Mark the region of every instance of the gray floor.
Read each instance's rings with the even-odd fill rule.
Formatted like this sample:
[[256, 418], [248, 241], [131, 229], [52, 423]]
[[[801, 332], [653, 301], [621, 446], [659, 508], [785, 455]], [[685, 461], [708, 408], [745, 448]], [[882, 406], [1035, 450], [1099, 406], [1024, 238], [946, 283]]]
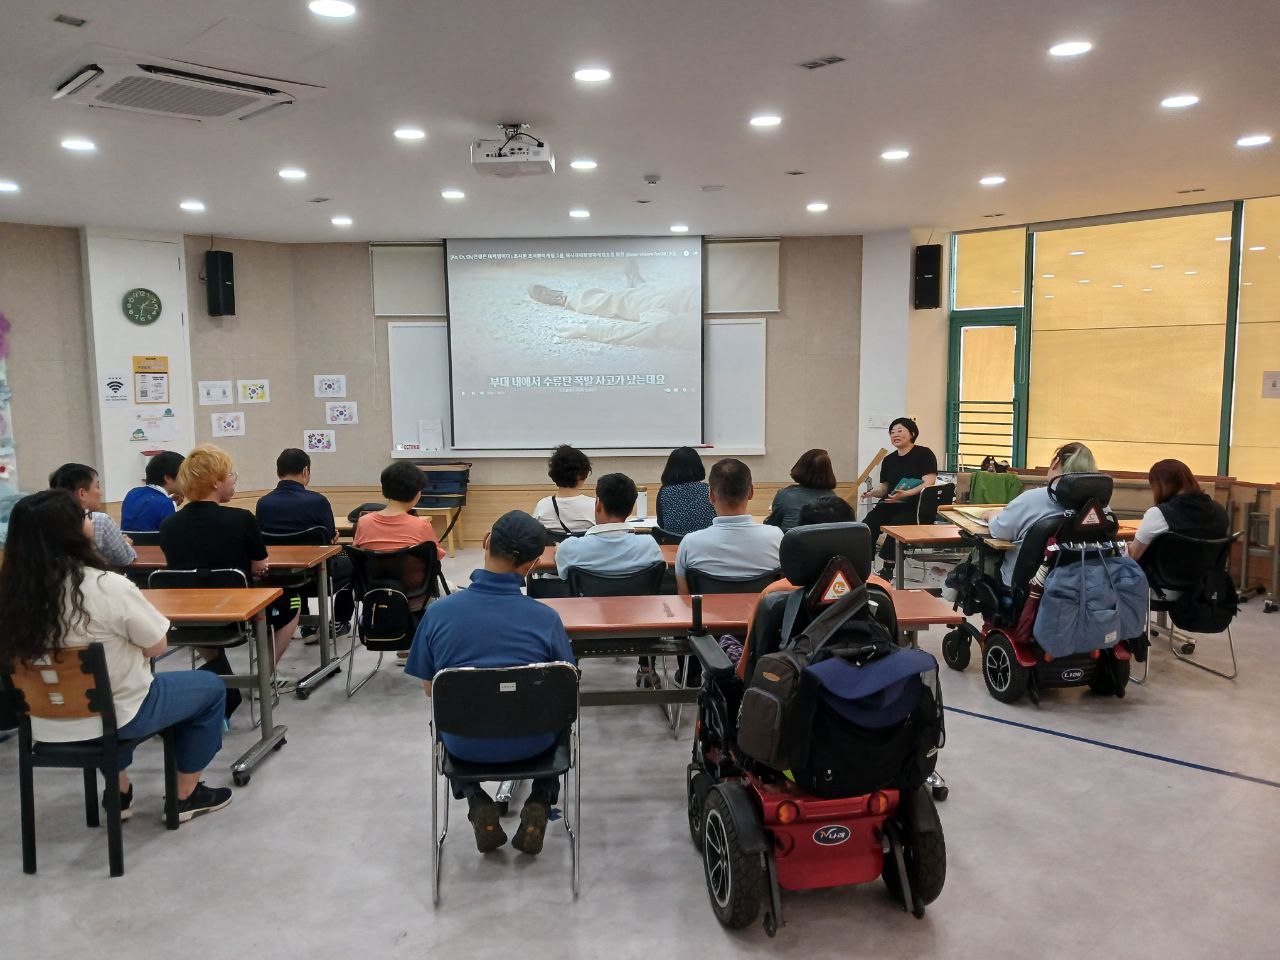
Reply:
[[[569, 890], [567, 838], [551, 831], [543, 855], [533, 860], [506, 849], [482, 858], [473, 850], [461, 803], [455, 805], [440, 908], [430, 902], [427, 709], [419, 685], [392, 668], [348, 701], [337, 678], [305, 702], [285, 699], [277, 716], [290, 726], [287, 745], [263, 765], [229, 808], [168, 834], [160, 823], [162, 786], [159, 747], [142, 750], [135, 766], [137, 815], [125, 827], [126, 877], [108, 879], [105, 834], [84, 827], [77, 773], [37, 772], [40, 873], [21, 875], [14, 743], [0, 745], [0, 917], [15, 958], [137, 958], [140, 944], [171, 945], [173, 955], [336, 958], [426, 955], [434, 947], [465, 956], [705, 957], [709, 951], [802, 956], [964, 957], [1276, 957], [1276, 884], [1280, 877], [1280, 788], [952, 712], [941, 765], [953, 792], [941, 809], [950, 857], [946, 889], [921, 922], [896, 909], [880, 884], [785, 896], [788, 924], [771, 943], [758, 926], [734, 934], [720, 929], [711, 912], [684, 815], [683, 776], [689, 740], [673, 741], [656, 709], [598, 708], [584, 715], [583, 892], [575, 904]], [[1001, 706], [987, 695], [976, 665], [963, 674], [942, 670], [947, 705], [1258, 778], [1280, 782], [1280, 716], [1273, 678], [1280, 674], [1280, 614], [1266, 616], [1254, 600], [1236, 622], [1243, 676], [1232, 684], [1175, 662], [1165, 649], [1154, 654], [1153, 683], [1118, 702], [1075, 691], [1050, 693], [1041, 705]], [[229, 784], [228, 764], [254, 737], [242, 718], [208, 779]], [[590, 661], [585, 686], [628, 683], [634, 668], [625, 663]], [[303, 673], [316, 648], [295, 645], [285, 668]], [[465, 581], [475, 550], [448, 563], [450, 577]], [[941, 631], [934, 630], [921, 643], [937, 655]]]

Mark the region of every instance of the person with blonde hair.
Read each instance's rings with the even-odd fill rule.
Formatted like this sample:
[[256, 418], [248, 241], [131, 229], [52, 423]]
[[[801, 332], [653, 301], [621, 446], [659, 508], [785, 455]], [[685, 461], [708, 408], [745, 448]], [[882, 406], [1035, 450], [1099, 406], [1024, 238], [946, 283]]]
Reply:
[[[181, 464], [177, 479], [187, 503], [160, 524], [160, 542], [168, 567], [176, 569], [206, 569], [233, 568], [242, 570], [249, 581], [267, 574], [267, 551], [253, 514], [248, 510], [224, 506], [235, 494], [238, 477], [230, 456], [212, 443], [196, 446]], [[274, 642], [273, 666], [278, 663], [287, 648], [296, 627], [301, 605], [300, 594], [287, 590], [267, 611]], [[280, 677], [276, 684], [283, 690], [289, 690], [294, 681]]]

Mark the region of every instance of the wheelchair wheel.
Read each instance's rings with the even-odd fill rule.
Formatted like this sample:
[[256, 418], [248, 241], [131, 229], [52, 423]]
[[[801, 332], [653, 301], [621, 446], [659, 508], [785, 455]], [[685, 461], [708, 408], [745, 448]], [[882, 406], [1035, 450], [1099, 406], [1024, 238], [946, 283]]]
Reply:
[[1014, 703], [1027, 692], [1031, 670], [1018, 662], [1012, 643], [1002, 634], [994, 632], [988, 636], [983, 657], [983, 673], [987, 688], [991, 696], [1002, 703]]
[[758, 915], [765, 882], [765, 872], [760, 855], [745, 853], [739, 845], [736, 825], [726, 802], [718, 790], [708, 794], [703, 825], [703, 848], [704, 874], [713, 911], [723, 927], [738, 929], [750, 925]]
[[944, 636], [942, 643], [942, 652], [944, 661], [948, 667], [961, 672], [966, 669], [970, 661], [971, 655], [971, 642], [967, 635], [961, 630], [952, 630]]
[[703, 823], [705, 814], [703, 800], [710, 786], [710, 776], [702, 770], [691, 770], [687, 777], [687, 809], [690, 833], [695, 847], [701, 850], [703, 846]]
[[[903, 855], [912, 892], [913, 902], [920, 907], [933, 902], [940, 894], [945, 883], [946, 867], [945, 840], [941, 825], [937, 823], [935, 832], [917, 833], [906, 823], [899, 823], [898, 826], [903, 845]], [[885, 858], [882, 879], [891, 896], [897, 901], [901, 897], [896, 860], [888, 854]]]

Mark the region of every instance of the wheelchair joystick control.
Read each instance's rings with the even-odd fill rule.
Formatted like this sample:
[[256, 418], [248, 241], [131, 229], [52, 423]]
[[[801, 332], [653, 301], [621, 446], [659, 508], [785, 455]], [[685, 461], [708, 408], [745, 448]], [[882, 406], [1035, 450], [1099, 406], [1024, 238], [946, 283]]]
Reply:
[[693, 595], [691, 599], [692, 605], [692, 617], [691, 632], [694, 634], [700, 634], [704, 631], [702, 613], [702, 595]]

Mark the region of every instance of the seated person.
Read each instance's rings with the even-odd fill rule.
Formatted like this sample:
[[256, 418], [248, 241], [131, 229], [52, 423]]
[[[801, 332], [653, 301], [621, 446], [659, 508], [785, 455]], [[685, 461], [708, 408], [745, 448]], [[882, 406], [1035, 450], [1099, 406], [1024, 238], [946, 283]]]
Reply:
[[556, 552], [557, 573], [563, 579], [567, 579], [567, 571], [572, 567], [601, 575], [622, 576], [636, 572], [665, 560], [661, 548], [649, 534], [637, 535], [625, 521], [635, 506], [638, 495], [636, 484], [624, 474], [614, 473], [603, 476], [597, 481], [595, 507], [596, 524], [587, 530], [583, 537], [569, 539], [558, 545]]
[[155, 532], [163, 520], [174, 513], [184, 500], [176, 477], [184, 456], [174, 451], [165, 451], [154, 456], [149, 460], [145, 470], [145, 485], [131, 489], [124, 498], [121, 510], [121, 528], [126, 531]]
[[[249, 582], [268, 573], [267, 551], [253, 515], [246, 509], [222, 506], [234, 497], [238, 477], [228, 454], [213, 444], [202, 444], [193, 449], [179, 469], [179, 478], [186, 504], [160, 525], [160, 543], [168, 567], [175, 569], [202, 569], [235, 568], [244, 572]], [[296, 591], [287, 590], [267, 611], [268, 624], [273, 632], [273, 667], [279, 663], [295, 631], [300, 610], [300, 597]], [[283, 691], [291, 690], [297, 683], [292, 679], [279, 677], [276, 685]]]
[[325, 531], [329, 544], [337, 540], [333, 510], [330, 501], [322, 494], [306, 489], [311, 479], [311, 459], [305, 451], [295, 448], [287, 448], [278, 456], [276, 466], [279, 481], [276, 488], [258, 500], [255, 513], [259, 527], [263, 532], [278, 533], [294, 533], [319, 526]]
[[837, 483], [830, 456], [826, 450], [816, 448], [805, 452], [797, 461], [789, 473], [794, 484], [779, 490], [773, 500], [770, 516], [764, 521], [785, 531], [797, 525], [800, 511], [803, 506], [829, 497], [835, 489]]
[[709, 480], [709, 499], [716, 513], [711, 528], [686, 534], [679, 547], [675, 567], [678, 591], [688, 595], [687, 571], [691, 569], [715, 577], [727, 579], [748, 579], [779, 569], [778, 550], [783, 534], [778, 527], [755, 522], [748, 512], [748, 504], [755, 494], [749, 466], [737, 459], [727, 458], [719, 461], [712, 467]]
[[583, 452], [568, 445], [559, 445], [548, 460], [548, 476], [557, 486], [556, 493], [538, 501], [532, 514], [548, 529], [564, 535], [582, 533], [595, 524], [594, 498], [583, 493], [582, 488], [592, 469], [591, 461]]
[[661, 476], [661, 484], [656, 499], [656, 520], [660, 528], [671, 533], [681, 535], [710, 527], [715, 515], [710, 503], [708, 487], [704, 480], [706, 475], [704, 466], [697, 451], [688, 446], [676, 448], [670, 455]]
[[[506, 667], [557, 661], [576, 663], [562, 620], [552, 608], [521, 593], [523, 581], [546, 547], [546, 533], [539, 521], [520, 511], [511, 511], [498, 519], [484, 540], [484, 568], [472, 573], [471, 586], [430, 604], [415, 634], [405, 673], [423, 680], [427, 697], [431, 696], [431, 681], [439, 670], [461, 667]], [[474, 762], [509, 762], [537, 756], [554, 746], [555, 735], [538, 735], [505, 739], [444, 736], [444, 745], [454, 757]], [[533, 781], [531, 793], [522, 810], [520, 825], [512, 845], [529, 856], [539, 853], [552, 806], [558, 798], [559, 780], [553, 777]], [[467, 799], [477, 847], [484, 854], [501, 846], [508, 840], [500, 821], [500, 808], [478, 783], [453, 783], [453, 797]]]
[[99, 475], [95, 469], [84, 464], [68, 463], [61, 466], [49, 476], [49, 487], [55, 489], [63, 489], [71, 492], [85, 516], [92, 521], [95, 545], [110, 567], [127, 567], [136, 560], [136, 554], [131, 541], [108, 515], [101, 511], [102, 503]]
[[422, 470], [409, 461], [399, 460], [386, 467], [380, 475], [381, 491], [388, 504], [381, 510], [364, 514], [357, 521], [353, 538], [354, 546], [367, 550], [384, 552], [398, 550], [428, 542], [435, 543], [438, 558], [443, 559], [446, 555], [429, 517], [420, 517], [412, 513], [417, 504], [426, 485], [426, 479]]
[[[0, 616], [7, 627], [0, 635], [0, 661], [7, 667], [45, 663], [60, 651], [101, 643], [104, 651], [119, 738], [140, 738], [172, 726], [175, 731], [178, 821], [224, 808], [232, 799], [231, 789], [206, 787], [200, 776], [220, 749], [226, 688], [218, 677], [204, 671], [168, 670], [153, 675], [149, 660], [166, 652], [169, 623], [125, 576], [107, 571], [93, 541], [94, 528], [71, 493], [57, 488], [25, 497], [14, 506], [9, 524], [5, 563], [0, 570]], [[41, 743], [62, 743], [93, 740], [103, 736], [99, 718], [51, 719], [31, 718], [32, 736]], [[118, 756], [121, 819], [128, 819], [133, 813], [134, 790], [126, 772], [133, 758], [131, 749]]]
[[[1044, 486], [1024, 491], [1004, 507], [986, 511], [985, 517], [991, 537], [1014, 542], [1014, 548], [1004, 551], [1000, 574], [1005, 585], [1011, 585], [1021, 542], [1028, 531], [1041, 519], [1062, 513], [1062, 508], [1050, 497], [1047, 482]], [[1047, 481], [1068, 473], [1097, 473], [1097, 466], [1092, 452], [1082, 443], [1072, 442], [1063, 445], [1055, 451], [1047, 473]]]
[[1204, 492], [1188, 466], [1177, 459], [1165, 459], [1154, 464], [1149, 471], [1149, 482], [1153, 493], [1154, 505], [1145, 512], [1129, 549], [1129, 555], [1139, 561], [1154, 541], [1164, 533], [1173, 532], [1192, 538], [1210, 540], [1229, 536], [1229, 519], [1225, 509]]
[[[936, 484], [938, 467], [936, 456], [929, 448], [915, 444], [920, 430], [913, 420], [901, 416], [890, 422], [889, 437], [895, 452], [886, 456], [881, 463], [879, 485], [862, 493], [861, 499], [879, 498], [879, 502], [865, 515], [863, 522], [870, 528], [873, 545], [879, 540], [882, 526], [915, 523], [918, 515], [918, 497], [924, 488]], [[882, 563], [879, 575], [886, 580], [892, 580], [896, 561], [894, 544], [891, 538], [886, 537], [880, 551]]]

